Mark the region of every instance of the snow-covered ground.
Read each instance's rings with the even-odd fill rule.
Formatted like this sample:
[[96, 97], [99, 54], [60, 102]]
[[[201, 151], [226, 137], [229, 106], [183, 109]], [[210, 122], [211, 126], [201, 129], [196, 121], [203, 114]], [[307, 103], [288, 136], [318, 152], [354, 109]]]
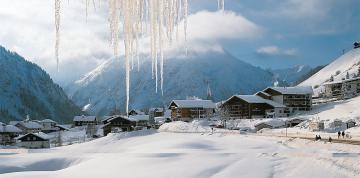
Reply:
[[335, 144], [328, 144], [298, 139], [288, 140], [277, 138], [259, 136], [222, 133], [209, 134], [189, 133], [178, 133], [147, 131], [116, 134], [110, 134], [109, 136], [85, 143], [43, 150], [31, 150], [27, 153], [24, 151], [17, 154], [0, 154], [0, 178], [15, 178], [19, 177], [36, 178], [81, 177], [85, 178], [96, 177], [116, 178], [121, 177], [154, 177], [159, 178], [163, 177], [182, 178], [192, 177], [196, 178], [221, 177], [254, 177], [258, 178], [267, 177], [322, 177], [326, 178], [349, 177], [358, 177], [360, 170], [358, 150], [358, 146]]

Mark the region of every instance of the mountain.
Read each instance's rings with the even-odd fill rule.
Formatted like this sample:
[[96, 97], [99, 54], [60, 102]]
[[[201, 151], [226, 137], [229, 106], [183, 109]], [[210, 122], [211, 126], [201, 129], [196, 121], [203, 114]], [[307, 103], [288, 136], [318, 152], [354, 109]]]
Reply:
[[[210, 52], [189, 52], [187, 56], [179, 55], [167, 56], [164, 68], [164, 96], [161, 96], [160, 92], [155, 93], [155, 81], [151, 79], [151, 61], [148, 56], [142, 56], [141, 70], [138, 72], [135, 67], [131, 73], [130, 108], [148, 108], [152, 106], [162, 106], [166, 105], [173, 99], [184, 99], [190, 96], [196, 96], [202, 98], [206, 98], [207, 92], [207, 82], [209, 82], [214, 101], [219, 101], [227, 98], [235, 94], [251, 94], [272, 84], [272, 74], [269, 72], [239, 60], [227, 52], [222, 52], [212, 51]], [[124, 110], [125, 93], [124, 88], [124, 63], [123, 59], [112, 59], [107, 61], [83, 77], [68, 88], [68, 94], [77, 105], [89, 107], [89, 112], [101, 115], [108, 114], [115, 106]]]
[[327, 65], [322, 65], [318, 66], [312, 69], [308, 72], [306, 73], [297, 80], [294, 84], [295, 85], [297, 85], [303, 82], [308, 79], [315, 74], [324, 68]]
[[54, 83], [48, 74], [37, 65], [25, 60], [25, 59], [16, 53], [8, 51], [4, 47], [0, 46], [0, 121], [4, 122], [12, 120], [23, 120], [27, 114], [32, 119], [43, 119], [48, 118], [62, 123], [65, 122], [70, 121], [75, 114], [79, 114], [81, 111], [67, 96], [60, 86]]
[[303, 76], [309, 73], [312, 69], [310, 66], [304, 65], [299, 65], [294, 67], [282, 69], [270, 69], [268, 70], [274, 74], [274, 80], [278, 82], [281, 86], [291, 86], [295, 85], [298, 80]]
[[353, 49], [341, 56], [325, 67], [308, 79], [299, 84], [301, 86], [312, 86], [316, 88], [322, 84], [323, 83], [330, 81], [331, 76], [333, 76], [334, 80], [335, 81], [339, 81], [345, 78], [346, 78], [347, 72], [351, 78], [357, 75], [358, 75], [360, 67], [360, 48], [357, 49]]

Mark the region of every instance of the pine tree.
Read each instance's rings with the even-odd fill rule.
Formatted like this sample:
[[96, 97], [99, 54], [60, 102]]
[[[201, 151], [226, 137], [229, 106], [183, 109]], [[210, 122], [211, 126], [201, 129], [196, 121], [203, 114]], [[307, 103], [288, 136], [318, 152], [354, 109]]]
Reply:
[[333, 82], [334, 81], [334, 77], [335, 76], [331, 75], [330, 80], [330, 82]]
[[346, 79], [350, 79], [350, 76], [348, 71], [346, 74]]

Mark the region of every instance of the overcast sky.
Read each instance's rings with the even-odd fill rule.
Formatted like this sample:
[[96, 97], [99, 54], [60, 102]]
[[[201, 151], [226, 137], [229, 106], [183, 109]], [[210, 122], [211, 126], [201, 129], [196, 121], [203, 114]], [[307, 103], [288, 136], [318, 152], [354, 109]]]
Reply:
[[[328, 63], [341, 54], [343, 49], [350, 50], [353, 42], [360, 39], [360, 17], [359, 12], [360, 0], [263, 0], [259, 1], [249, 0], [225, 0], [225, 13], [216, 12], [217, 0], [189, 0], [191, 12], [189, 19], [189, 38], [192, 48], [203, 51], [216, 48], [223, 48], [242, 60], [257, 66], [265, 68], [283, 68], [298, 65], [308, 65], [315, 66]], [[96, 10], [90, 7], [88, 19], [85, 18], [85, 0], [70, 0], [69, 5], [67, 0], [62, 1], [60, 61], [60, 71], [56, 73], [56, 62], [54, 58], [54, 0], [0, 0], [0, 45], [17, 52], [27, 59], [36, 63], [45, 69], [57, 82], [64, 83], [78, 78], [112, 56], [112, 50], [109, 44], [109, 38], [107, 6], [107, 0], [102, 0], [102, 4], [96, 4]], [[143, 48], [146, 49], [147, 40], [143, 40]]]

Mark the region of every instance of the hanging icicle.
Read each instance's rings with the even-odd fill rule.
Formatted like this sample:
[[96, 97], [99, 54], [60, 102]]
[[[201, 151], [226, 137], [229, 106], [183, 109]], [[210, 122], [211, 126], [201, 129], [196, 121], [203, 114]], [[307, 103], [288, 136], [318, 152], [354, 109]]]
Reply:
[[60, 16], [61, 0], [55, 0], [55, 33], [56, 31], [55, 40], [55, 55], [57, 67], [57, 71], [59, 71], [59, 51], [60, 35]]
[[[155, 81], [156, 88], [155, 91], [158, 92], [158, 65], [160, 68], [160, 86], [161, 92], [163, 95], [164, 77], [164, 56], [165, 40], [171, 43], [175, 31], [176, 39], [177, 41], [179, 37], [179, 31], [178, 27], [183, 18], [185, 49], [187, 55], [187, 42], [188, 0], [109, 0], [109, 11], [110, 41], [115, 56], [118, 57], [119, 43], [120, 23], [123, 22], [123, 27], [125, 51], [125, 64], [126, 72], [125, 76], [126, 98], [126, 111], [128, 114], [129, 104], [130, 80], [130, 69], [133, 69], [135, 56], [137, 59], [138, 71], [140, 70], [139, 51], [139, 39], [145, 31], [149, 31], [150, 38], [152, 77]], [[59, 64], [59, 58], [58, 56], [59, 46], [60, 14], [60, 0], [55, 0], [55, 23], [56, 31], [55, 54], [57, 62], [57, 67]], [[86, 12], [86, 19], [87, 21], [90, 0], [85, 0]], [[224, 10], [224, 0], [218, 0], [218, 8]], [[93, 0], [93, 5], [95, 10], [95, 0]], [[99, 1], [99, 8], [100, 6], [100, 0]]]

